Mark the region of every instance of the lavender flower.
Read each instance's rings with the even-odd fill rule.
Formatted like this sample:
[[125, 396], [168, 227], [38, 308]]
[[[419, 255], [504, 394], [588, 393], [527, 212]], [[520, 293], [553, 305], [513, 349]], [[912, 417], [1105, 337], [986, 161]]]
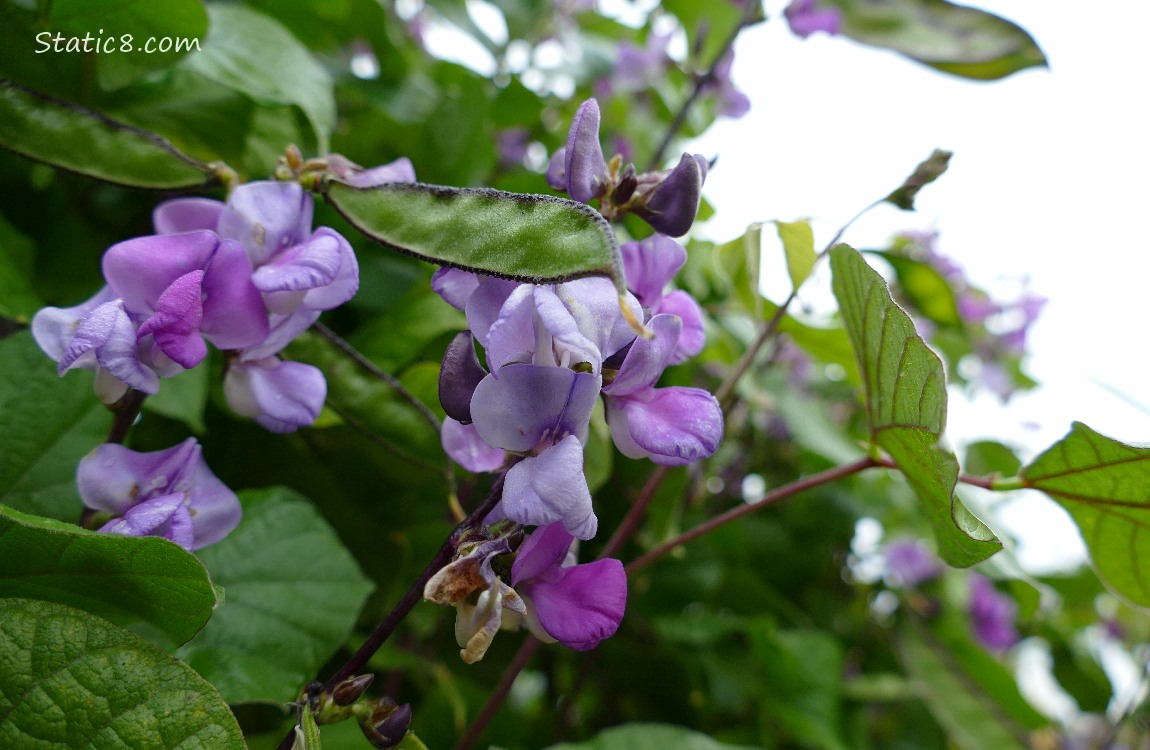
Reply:
[[527, 605], [524, 620], [529, 630], [538, 638], [546, 642], [557, 642], [576, 650], [590, 650], [615, 633], [624, 615], [627, 591], [626, 575], [622, 563], [614, 559], [605, 559], [583, 564], [575, 564], [572, 536], [559, 524], [551, 524], [537, 529], [525, 540], [512, 567], [511, 582]]
[[806, 38], [818, 32], [822, 32], [832, 35], [840, 34], [842, 27], [842, 14], [839, 9], [831, 7], [819, 7], [816, 0], [793, 0], [784, 11], [784, 15], [793, 33], [801, 37]]
[[716, 114], [733, 119], [738, 119], [744, 116], [749, 112], [751, 105], [749, 98], [735, 87], [731, 79], [731, 69], [733, 65], [734, 50], [730, 49], [716, 64], [713, 71], [713, 82], [709, 88], [716, 93]]
[[199, 549], [219, 541], [239, 524], [241, 509], [237, 498], [210, 470], [203, 460], [201, 448], [195, 439], [190, 438], [173, 448], [149, 453], [139, 453], [117, 444], [103, 444], [82, 459], [77, 470], [78, 491], [86, 506], [118, 516], [101, 527], [101, 531], [134, 536], [162, 536], [189, 550]]
[[971, 574], [969, 581], [970, 598], [968, 608], [974, 634], [977, 640], [989, 650], [1002, 651], [1012, 646], [1021, 639], [1014, 623], [1017, 613], [1017, 606], [1013, 600], [998, 591], [989, 579], [979, 574]]
[[943, 571], [942, 563], [920, 542], [916, 540], [903, 539], [892, 542], [886, 546], [885, 557], [887, 577], [890, 585], [901, 588], [913, 588], [924, 582], [938, 577]]
[[639, 242], [627, 242], [620, 244], [628, 290], [633, 292], [649, 315], [668, 313], [678, 316], [682, 323], [680, 337], [669, 363], [678, 364], [698, 354], [706, 343], [702, 312], [697, 302], [687, 293], [679, 290], [666, 292], [666, 287], [686, 262], [687, 258], [686, 250], [671, 238], [657, 234]]
[[671, 60], [668, 54], [668, 46], [672, 35], [652, 32], [647, 38], [645, 46], [641, 48], [625, 40], [620, 42], [616, 51], [616, 58], [607, 88], [612, 92], [620, 92], [633, 93], [645, 91], [662, 76]]

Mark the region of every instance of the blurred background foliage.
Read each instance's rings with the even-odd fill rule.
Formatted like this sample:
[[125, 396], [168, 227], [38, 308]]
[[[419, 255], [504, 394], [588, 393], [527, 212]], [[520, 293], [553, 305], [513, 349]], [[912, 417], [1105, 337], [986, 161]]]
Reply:
[[[618, 634], [588, 654], [546, 647], [523, 673], [484, 738], [500, 747], [712, 747], [696, 731], [728, 745], [773, 748], [1074, 748], [1146, 746], [1146, 716], [1136, 703], [1115, 703], [1106, 658], [1142, 671], [1148, 620], [1107, 592], [1090, 571], [1040, 578], [1018, 569], [1005, 552], [979, 567], [1017, 604], [1022, 645], [991, 653], [972, 634], [968, 572], [953, 570], [913, 587], [892, 579], [883, 553], [891, 539], [931, 539], [930, 528], [906, 482], [892, 473], [869, 472], [811, 492], [711, 533], [631, 576], [627, 616]], [[422, 182], [549, 194], [543, 172], [580, 100], [600, 96], [606, 153], [621, 152], [638, 165], [670, 166], [659, 144], [689, 99], [677, 138], [697, 136], [719, 115], [719, 88], [699, 83], [742, 24], [784, 21], [728, 0], [597, 4], [578, 0], [431, 0], [67, 1], [2, 0], [0, 9], [0, 75], [161, 135], [195, 159], [226, 162], [245, 179], [267, 179], [289, 142], [311, 157], [333, 151], [369, 166], [408, 156]], [[279, 539], [300, 535], [299, 545], [270, 554], [251, 538], [200, 556], [228, 592], [218, 615], [243, 602], [284, 623], [302, 609], [341, 612], [340, 621], [281, 636], [253, 614], [222, 636], [268, 662], [291, 644], [310, 655], [274, 674], [266, 662], [236, 667], [195, 641], [180, 653], [231, 701], [252, 748], [274, 748], [294, 720], [283, 707], [303, 682], [338, 665], [410, 585], [453, 525], [447, 499], [453, 485], [465, 509], [482, 499], [491, 479], [450, 468], [433, 426], [405, 399], [314, 332], [293, 343], [289, 356], [322, 367], [329, 381], [328, 405], [316, 426], [288, 436], [271, 435], [227, 410], [220, 385], [221, 360], [169, 381], [147, 404], [127, 443], [137, 450], [157, 450], [196, 434], [215, 473], [236, 491], [280, 487], [271, 494], [244, 493], [249, 509], [279, 504], [292, 514], [264, 514]], [[103, 439], [107, 418], [79, 373], [59, 381], [24, 329], [38, 307], [75, 305], [100, 287], [100, 255], [116, 240], [151, 233], [150, 212], [163, 195], [103, 184], [0, 151], [0, 314], [3, 318], [3, 414], [18, 414], [31, 390], [63, 437], [44, 445], [41, 477], [0, 470], [0, 500], [15, 509], [74, 523], [82, 511], [71, 473], [76, 460]], [[777, 343], [739, 384], [724, 445], [711, 461], [669, 472], [639, 533], [620, 554], [624, 562], [714, 515], [806, 475], [864, 455], [867, 430], [851, 343], [838, 320], [811, 319], [791, 310]], [[354, 244], [362, 274], [359, 294], [323, 320], [438, 415], [436, 380], [444, 346], [466, 321], [428, 288], [433, 267], [370, 243], [321, 203], [316, 224], [335, 227]], [[1018, 300], [977, 316], [963, 302], [989, 300], [974, 282], [948, 272], [927, 237], [904, 236], [870, 252], [958, 385], [996, 366], [1003, 394], [1032, 385], [1023, 368], [1025, 349], [1003, 341], [1028, 315]], [[523, 636], [503, 632], [479, 665], [459, 662], [450, 610], [419, 605], [372, 663], [378, 692], [413, 705], [415, 733], [431, 748], [450, 747], [482, 705]], [[955, 74], [991, 79], [1043, 61], [1026, 32], [989, 14], [948, 27], [949, 2], [835, 0], [846, 16], [844, 35]], [[678, 281], [708, 312], [708, 346], [700, 357], [669, 372], [664, 382], [715, 388], [780, 302], [758, 294], [759, 233], [782, 229], [767, 223], [728, 243], [685, 240], [691, 259]], [[586, 449], [589, 478], [603, 529], [614, 529], [652, 472], [649, 464], [620, 457], [599, 422]], [[197, 38], [202, 48], [190, 54], [38, 54], [36, 34], [96, 31]], [[622, 48], [645, 49], [664, 33], [675, 39], [670, 54], [643, 88], [620, 83], [616, 62]], [[969, 474], [1015, 476], [1022, 465], [1009, 445], [973, 444], [960, 459]], [[272, 592], [247, 592], [233, 560], [264, 556], [285, 584]], [[433, 56], [421, 40], [447, 29], [479, 49], [472, 67]], [[323, 729], [325, 748], [362, 747], [357, 730], [342, 725]], [[957, 39], [982, 33], [1000, 40], [1002, 47], [971, 57]], [[720, 156], [708, 179], [723, 180], [722, 161], [738, 154]], [[995, 322], [1016, 307], [1015, 328]], [[628, 222], [621, 234], [650, 231]], [[590, 560], [601, 538], [581, 550]]]

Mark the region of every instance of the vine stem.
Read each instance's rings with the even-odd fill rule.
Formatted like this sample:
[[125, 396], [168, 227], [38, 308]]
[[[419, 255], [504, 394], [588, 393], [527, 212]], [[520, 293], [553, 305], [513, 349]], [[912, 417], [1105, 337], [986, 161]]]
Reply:
[[[463, 521], [456, 526], [421, 574], [355, 653], [348, 660], [324, 685], [324, 691], [329, 692], [339, 683], [360, 671], [389, 638], [400, 623], [422, 599], [427, 581], [450, 562], [459, 541], [463, 535], [477, 526], [501, 498], [506, 471], [498, 477], [484, 501]], [[294, 727], [279, 744], [278, 750], [292, 750], [295, 738]]]
[[144, 402], [148, 394], [138, 390], [130, 388], [112, 407], [114, 414], [113, 422], [105, 442], [122, 444], [131, 428], [141, 411]]
[[469, 750], [479, 738], [491, 720], [501, 707], [516, 678], [530, 661], [542, 643], [529, 633], [512, 660], [505, 669], [498, 683], [493, 690], [491, 695], [458, 742], [453, 746], [453, 750]]

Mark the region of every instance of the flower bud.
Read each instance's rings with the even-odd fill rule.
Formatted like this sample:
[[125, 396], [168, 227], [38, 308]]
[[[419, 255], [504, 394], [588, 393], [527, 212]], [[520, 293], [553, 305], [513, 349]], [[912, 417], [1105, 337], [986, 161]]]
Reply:
[[464, 331], [457, 334], [445, 351], [438, 380], [438, 393], [440, 401], [447, 415], [463, 424], [471, 424], [471, 398], [478, 384], [487, 374], [476, 355], [470, 331]]
[[409, 704], [396, 705], [392, 699], [384, 697], [364, 706], [366, 710], [357, 713], [357, 718], [361, 729], [372, 746], [381, 750], [387, 750], [399, 744], [408, 732], [411, 721], [411, 708]]
[[683, 235], [690, 229], [698, 210], [702, 187], [706, 174], [706, 159], [683, 153], [679, 163], [651, 193], [644, 203], [633, 211], [658, 231], [671, 237]]
[[600, 111], [596, 99], [588, 99], [578, 109], [569, 132], [565, 150], [565, 174], [568, 193], [573, 200], [580, 202], [587, 202], [602, 195], [606, 189], [608, 180], [607, 168], [599, 140]]
[[369, 673], [345, 679], [336, 685], [332, 692], [332, 700], [338, 706], [345, 707], [356, 703], [374, 680], [374, 675]]

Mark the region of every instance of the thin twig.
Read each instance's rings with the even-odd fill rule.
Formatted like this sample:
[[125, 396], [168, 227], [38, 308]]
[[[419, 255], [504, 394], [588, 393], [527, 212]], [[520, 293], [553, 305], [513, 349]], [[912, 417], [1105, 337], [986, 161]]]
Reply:
[[657, 546], [634, 560], [625, 567], [629, 574], [638, 570], [674, 549], [695, 539], [723, 525], [807, 490], [830, 483], [879, 465], [873, 458], [867, 456], [851, 463], [838, 466], [809, 476], [778, 488], [767, 494], [757, 502], [738, 506], [714, 517], [680, 535]]
[[664, 466], [658, 466], [652, 473], [625, 517], [599, 553], [598, 559], [606, 558], [615, 554], [636, 530], [661, 483], [670, 472], [670, 467]]
[[517, 676], [531, 660], [541, 643], [541, 642], [529, 633], [512, 661], [507, 666], [501, 678], [482, 708], [458, 742], [453, 746], [453, 750], [469, 750], [479, 738], [491, 720], [501, 707]]
[[123, 444], [128, 432], [140, 413], [143, 404], [148, 394], [135, 389], [129, 389], [112, 408], [115, 416], [107, 437], [106, 442]]

